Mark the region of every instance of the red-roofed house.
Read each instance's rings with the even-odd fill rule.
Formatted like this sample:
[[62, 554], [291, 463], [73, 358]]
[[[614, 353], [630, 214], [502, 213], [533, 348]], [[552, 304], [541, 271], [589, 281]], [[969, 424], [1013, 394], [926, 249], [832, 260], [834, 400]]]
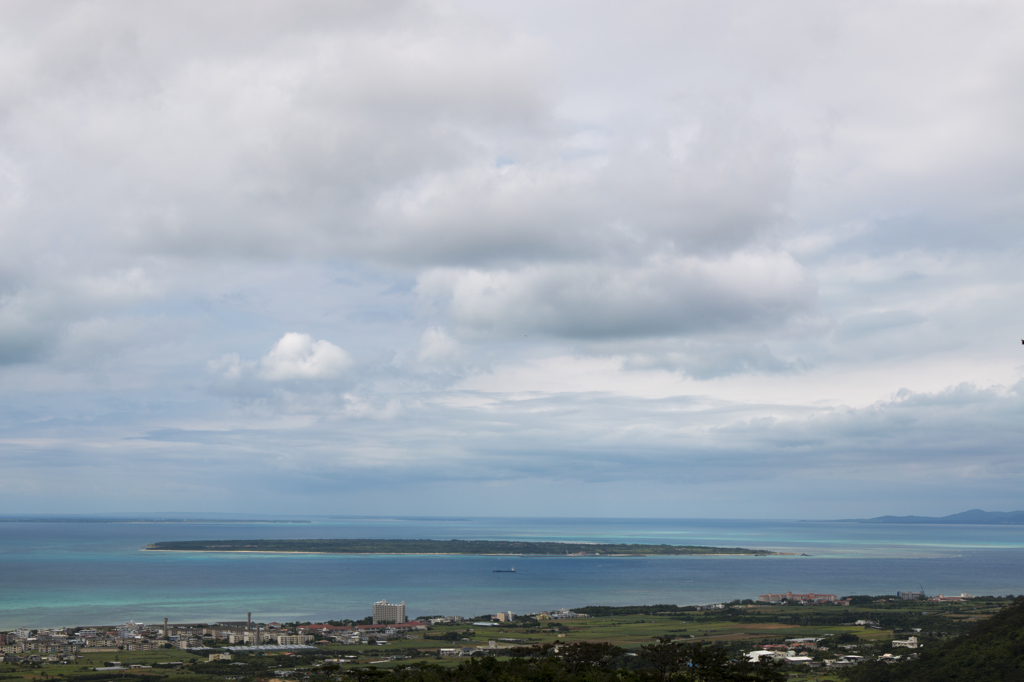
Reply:
[[338, 626], [327, 624], [315, 624], [311, 625], [300, 626], [296, 629], [303, 632], [317, 633], [324, 634], [351, 630], [351, 626]]

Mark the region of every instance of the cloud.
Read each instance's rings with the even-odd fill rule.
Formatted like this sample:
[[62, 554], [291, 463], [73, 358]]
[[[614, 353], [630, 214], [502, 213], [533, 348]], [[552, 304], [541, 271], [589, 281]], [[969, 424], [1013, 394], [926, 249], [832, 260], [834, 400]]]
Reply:
[[505, 160], [501, 148], [479, 148], [459, 166], [426, 175], [380, 193], [371, 218], [375, 240], [365, 243], [369, 252], [382, 258], [421, 265], [444, 263], [482, 266], [528, 260], [614, 258], [626, 253], [639, 257], [672, 248], [685, 253], [717, 254], [743, 248], [779, 226], [788, 199], [792, 160], [788, 142], [776, 126], [760, 121], [735, 103], [713, 99], [658, 125], [639, 140], [622, 133], [595, 137], [565, 123], [535, 134], [529, 143], [511, 143]]
[[503, 335], [532, 332], [575, 338], [644, 337], [674, 334], [695, 334], [734, 329], [761, 330], [781, 325], [787, 318], [812, 308], [816, 286], [806, 272], [786, 253], [738, 253], [723, 259], [663, 256], [651, 258], [637, 265], [613, 267], [594, 263], [537, 265], [520, 269], [491, 271], [440, 269], [426, 272], [416, 288], [425, 297], [442, 299], [452, 320], [466, 332]]
[[[924, 234], [963, 246], [957, 226], [975, 216], [974, 237], [1007, 238], [1016, 208], [997, 198], [1019, 184], [1022, 137], [1013, 126], [1024, 103], [1015, 93], [1019, 10], [995, 2], [986, 13], [946, 4], [922, 24], [918, 5], [819, 8], [792, 1], [777, 13], [751, 8], [742, 20], [726, 7], [660, 5], [625, 21], [616, 3], [593, 3], [594, 22], [565, 33], [551, 25], [548, 11], [528, 1], [512, 11], [486, 3], [467, 11], [432, 2], [304, 3], [286, 10], [266, 2], [226, 1], [215, 9], [187, 1], [180, 10], [103, 1], [60, 16], [13, 3], [0, 62], [18, 65], [0, 74], [6, 111], [0, 160], [0, 214], [18, 228], [0, 236], [5, 253], [37, 253], [73, 240], [76, 249], [123, 258], [348, 258], [413, 268], [513, 266], [528, 261], [610, 258], [628, 250], [641, 259], [670, 247], [683, 254], [727, 254], [787, 235], [802, 250], [823, 248], [819, 230], [896, 218], [900, 226], [882, 239], [913, 243]], [[972, 36], [992, 49], [949, 51], [949, 35]], [[898, 38], [912, 32], [915, 50]]]
[[[63, 262], [64, 256], [50, 255], [45, 258], [46, 271], [52, 270], [52, 276], [48, 277], [25, 267], [24, 263], [13, 264], [5, 277], [0, 277], [0, 364], [35, 362], [51, 359], [62, 350], [69, 354], [81, 353], [83, 344], [101, 352], [103, 346], [116, 347], [123, 344], [124, 328], [136, 326], [132, 321], [124, 323], [122, 331], [104, 334], [98, 328], [112, 325], [104, 316], [119, 316], [126, 308], [157, 298], [163, 294], [163, 284], [141, 268], [119, 269], [101, 273], [83, 272], [72, 263]], [[91, 357], [94, 353], [84, 352], [84, 356]]]
[[797, 372], [807, 369], [801, 362], [785, 360], [775, 355], [766, 343], [756, 344], [729, 339], [724, 340], [712, 338], [705, 341], [688, 341], [679, 348], [667, 351], [657, 349], [645, 352], [635, 352], [627, 357], [622, 367], [629, 370], [665, 369], [682, 372], [696, 379], [708, 379], [739, 374], [784, 374]]
[[901, 310], [891, 310], [854, 315], [844, 320], [836, 333], [845, 340], [855, 340], [878, 333], [920, 324], [925, 321], [923, 317], [909, 311]]
[[417, 357], [419, 361], [429, 365], [442, 366], [451, 364], [458, 360], [460, 353], [459, 343], [449, 335], [443, 327], [431, 327], [424, 331], [420, 341]]
[[[901, 499], [960, 501], [958, 466], [979, 486], [1021, 487], [1018, 472], [1006, 463], [1019, 434], [1021, 269], [1024, 169], [1024, 5], [1002, 0], [983, 3], [779, 3], [622, 2], [457, 1], [189, 0], [168, 4], [107, 0], [59, 5], [13, 0], [0, 6], [0, 459], [22, 466], [23, 503], [42, 511], [61, 499], [45, 490], [62, 471], [90, 471], [94, 480], [139, 470], [119, 488], [158, 492], [193, 485], [196, 460], [222, 468], [226, 492], [242, 460], [269, 491], [288, 474], [297, 508], [315, 485], [364, 494], [348, 477], [363, 470], [415, 494], [424, 480], [489, 482], [546, 480], [559, 499], [592, 499], [598, 513], [636, 513], [624, 491], [614, 510], [589, 486], [628, 479], [641, 494], [663, 481], [689, 486], [687, 497], [666, 490], [664, 514], [693, 499], [692, 512], [760, 513], [777, 500], [752, 484], [730, 498], [727, 481], [752, 478], [762, 464], [803, 467], [785, 498], [795, 505], [812, 495], [798, 480], [822, 480], [821, 509], [840, 497], [865, 506], [897, 464]], [[111, 490], [72, 478], [65, 490]], [[945, 476], [929, 474], [929, 450]], [[330, 487], [309, 475], [331, 471]], [[171, 432], [176, 443], [144, 438]]]
[[[351, 356], [341, 348], [325, 340], [314, 341], [309, 334], [290, 332], [285, 334], [259, 362], [259, 376], [270, 381], [331, 379], [340, 376], [354, 364]], [[227, 371], [235, 371], [236, 365], [230, 365]]]
[[242, 360], [238, 353], [227, 353], [216, 359], [208, 361], [207, 366], [210, 373], [218, 375], [229, 381], [236, 381], [242, 378], [244, 372], [255, 368], [256, 363], [251, 361], [246, 362]]

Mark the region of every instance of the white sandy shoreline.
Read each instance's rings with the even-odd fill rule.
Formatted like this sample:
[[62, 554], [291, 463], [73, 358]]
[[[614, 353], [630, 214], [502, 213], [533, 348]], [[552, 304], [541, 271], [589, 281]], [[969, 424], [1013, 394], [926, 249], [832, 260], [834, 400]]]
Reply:
[[765, 557], [770, 556], [802, 556], [797, 553], [784, 553], [767, 550], [765, 554], [710, 553], [692, 554], [612, 554], [590, 555], [566, 554], [506, 554], [492, 553], [470, 554], [409, 552], [328, 552], [305, 551], [247, 550], [229, 550], [213, 549], [209, 550], [191, 549], [167, 549], [143, 547], [140, 551], [180, 553], [261, 554], [273, 555], [278, 554], [307, 554], [349, 556], [488, 556], [526, 558], [535, 557], [594, 558], [622, 558], [668, 556], [712, 556], [716, 557], [731, 556]]

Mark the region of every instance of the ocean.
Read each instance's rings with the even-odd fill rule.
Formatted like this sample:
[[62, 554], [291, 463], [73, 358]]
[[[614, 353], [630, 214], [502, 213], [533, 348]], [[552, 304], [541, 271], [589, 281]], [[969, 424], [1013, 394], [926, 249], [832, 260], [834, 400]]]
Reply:
[[[923, 588], [928, 594], [1008, 595], [1024, 593], [1024, 526], [888, 525], [760, 520], [501, 518], [355, 518], [309, 517], [312, 523], [213, 522], [131, 523], [0, 522], [0, 628], [115, 624], [127, 621], [207, 622], [244, 619], [248, 611], [260, 622], [360, 618], [369, 615], [374, 601], [406, 602], [408, 617], [443, 614], [469, 617], [509, 610], [520, 613], [591, 605], [704, 604], [788, 591], [848, 594], [886, 594]], [[687, 544], [767, 549], [811, 555], [778, 557], [705, 556], [695, 557], [511, 557], [173, 553], [141, 551], [149, 543], [171, 539], [357, 538], [506, 539]], [[495, 573], [492, 569], [513, 567], [517, 573]]]

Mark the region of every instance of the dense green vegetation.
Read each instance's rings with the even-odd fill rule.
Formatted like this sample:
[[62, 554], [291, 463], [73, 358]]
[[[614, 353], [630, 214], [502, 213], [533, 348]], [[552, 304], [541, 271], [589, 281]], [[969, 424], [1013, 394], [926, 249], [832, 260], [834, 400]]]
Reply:
[[967, 634], [923, 650], [919, 659], [892, 665], [874, 662], [860, 665], [849, 672], [847, 679], [853, 682], [1016, 682], [1024, 679], [1024, 596], [991, 618], [980, 623]]
[[652, 605], [619, 607], [597, 606], [589, 606], [575, 609], [575, 612], [595, 617], [605, 617], [629, 615], [656, 615], [671, 614], [696, 611], [696, 606], [680, 606], [669, 604], [656, 604]]
[[771, 555], [775, 553], [762, 550], [697, 546], [685, 546], [661, 544], [590, 544], [586, 543], [466, 540], [348, 539], [288, 539], [276, 540], [169, 541], [147, 545], [146, 550], [161, 550], [221, 552], [298, 552], [344, 554], [439, 554], [462, 555], [607, 555], [630, 556], [659, 555]]

